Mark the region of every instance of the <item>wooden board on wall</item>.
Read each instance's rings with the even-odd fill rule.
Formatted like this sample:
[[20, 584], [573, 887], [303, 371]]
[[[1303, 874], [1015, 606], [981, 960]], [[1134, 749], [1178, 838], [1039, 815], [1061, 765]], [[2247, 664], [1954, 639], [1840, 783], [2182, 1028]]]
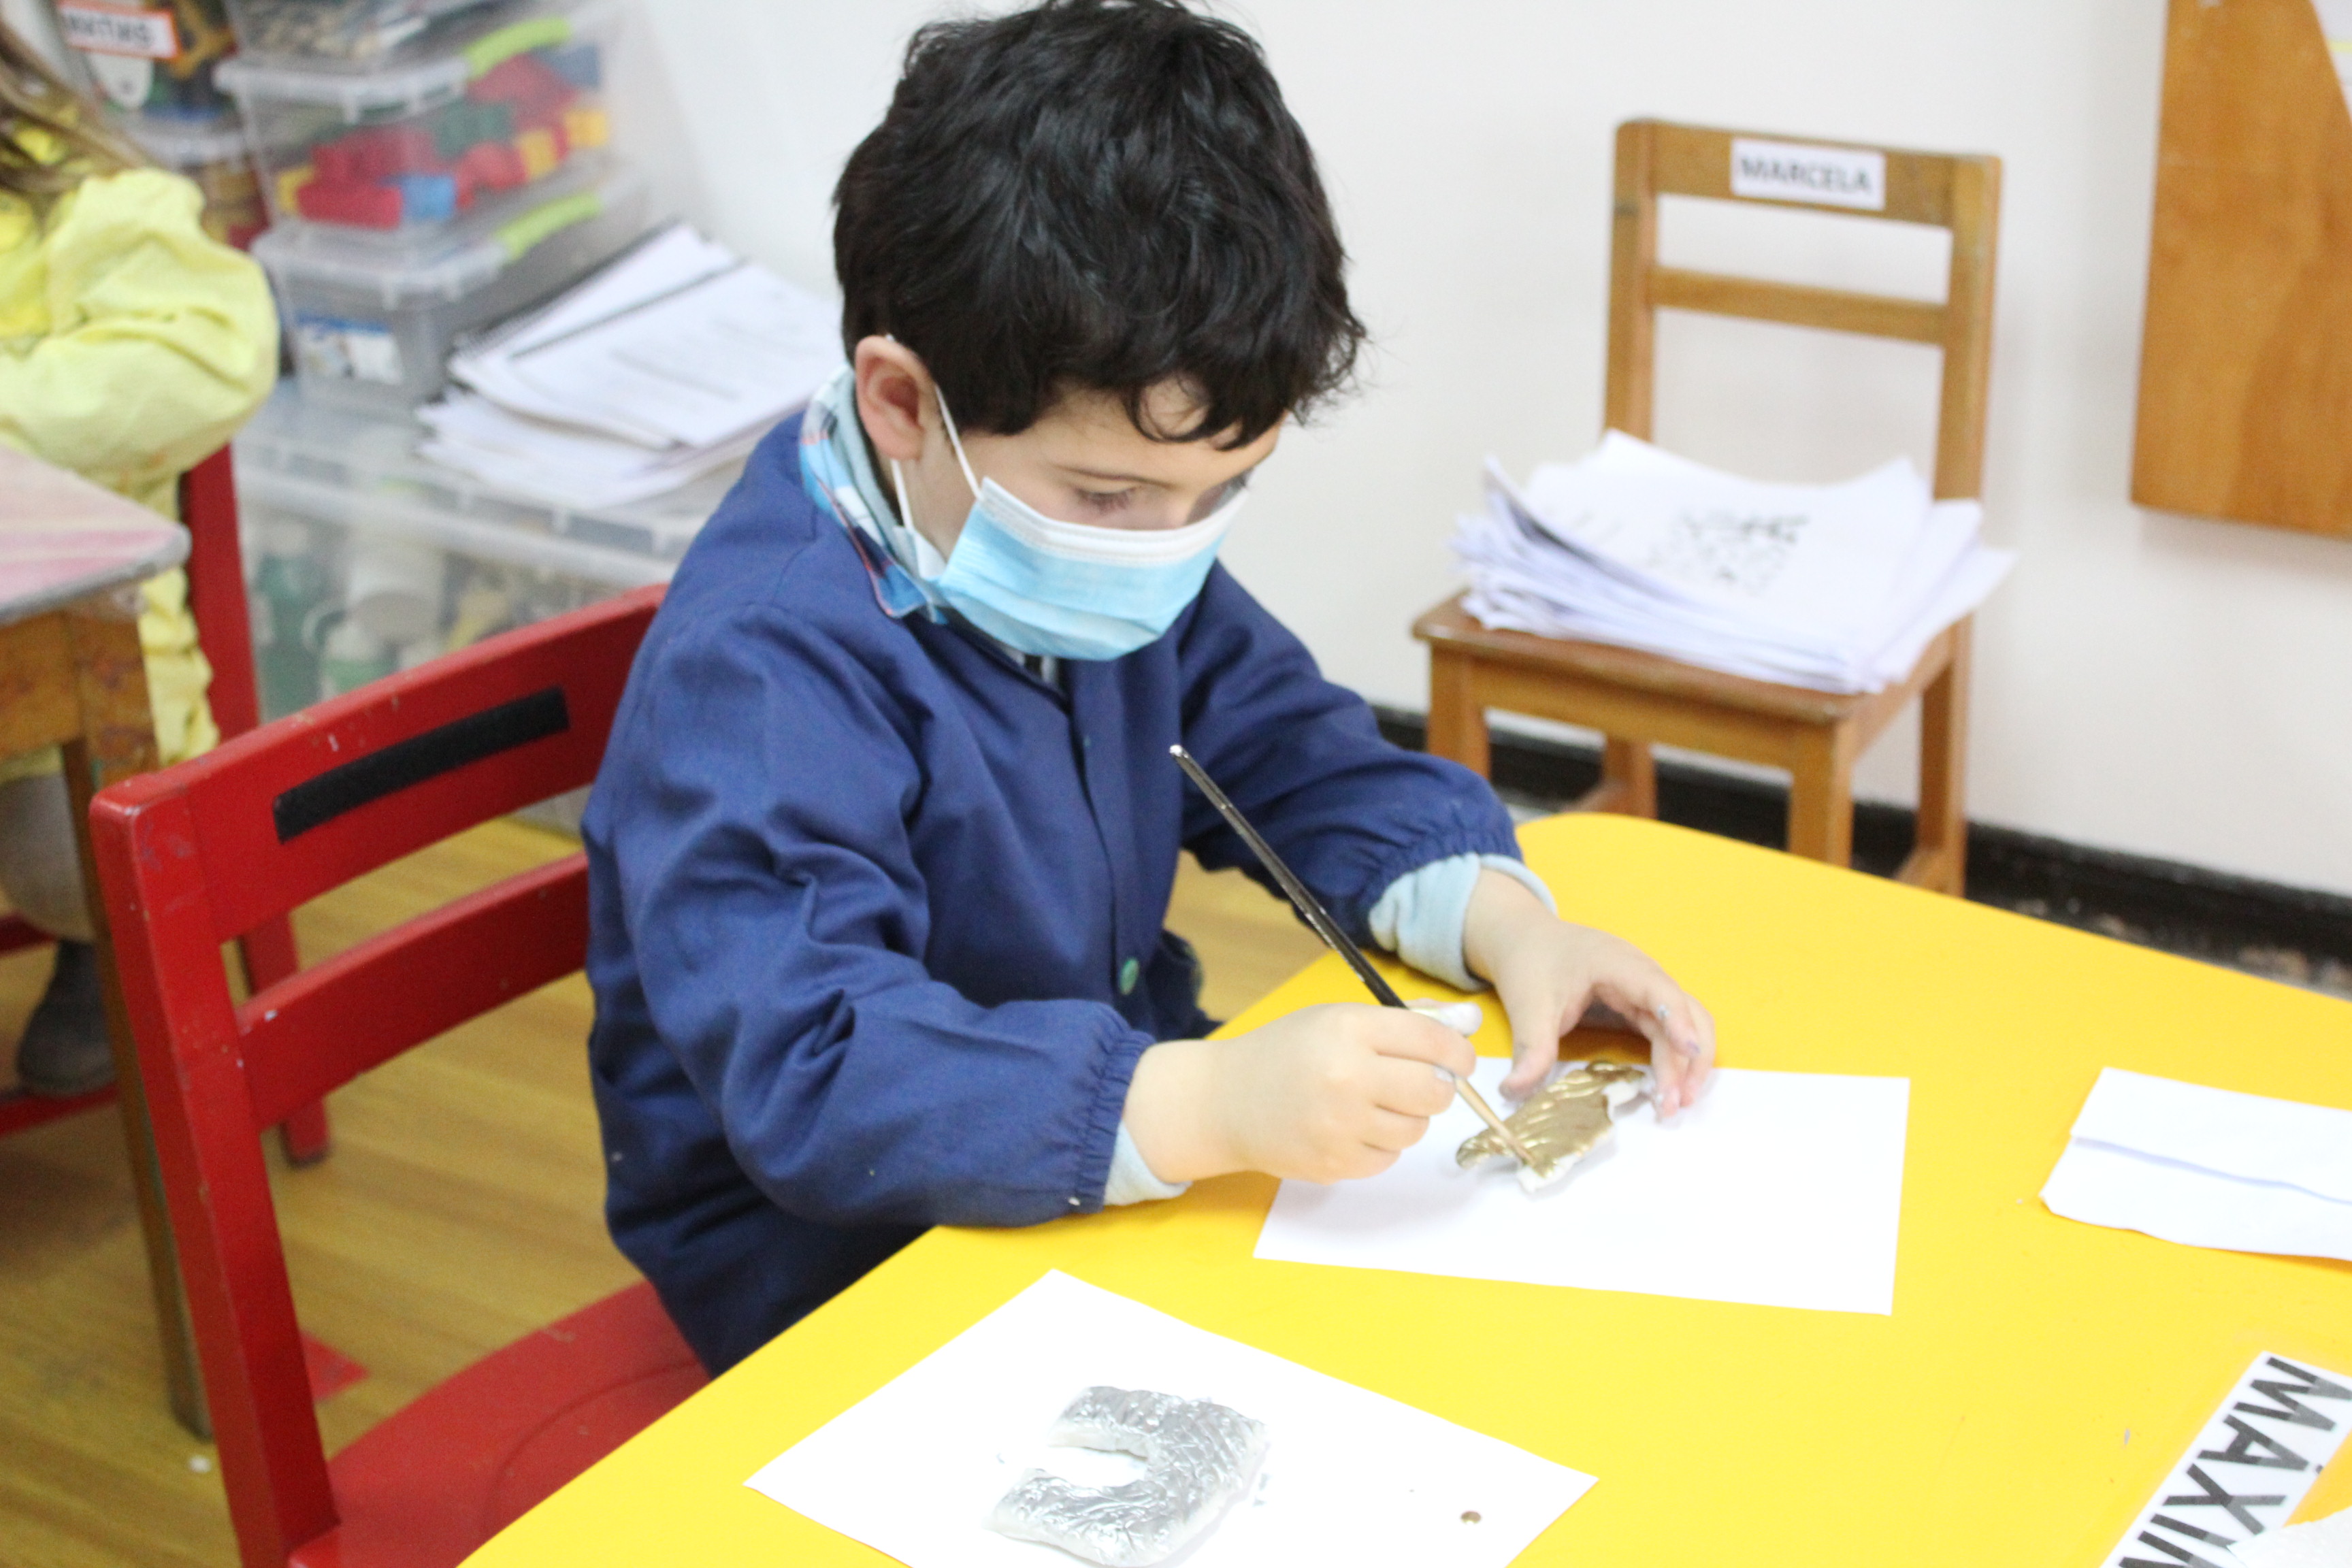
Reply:
[[2163, 510], [2352, 537], [2352, 118], [2312, 0], [2171, 0], [2132, 494], [2135, 501]]

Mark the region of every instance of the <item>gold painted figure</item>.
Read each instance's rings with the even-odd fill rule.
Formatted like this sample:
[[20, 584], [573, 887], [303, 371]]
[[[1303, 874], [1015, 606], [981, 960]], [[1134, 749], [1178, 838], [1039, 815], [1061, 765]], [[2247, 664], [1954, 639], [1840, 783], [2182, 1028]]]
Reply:
[[[1557, 1182], [1610, 1137], [1613, 1112], [1653, 1092], [1651, 1069], [1629, 1064], [1598, 1061], [1570, 1064], [1505, 1119], [1507, 1126], [1536, 1158], [1534, 1165], [1521, 1165], [1517, 1173], [1522, 1186], [1532, 1193]], [[1457, 1150], [1457, 1163], [1467, 1169], [1491, 1160], [1512, 1157], [1490, 1128], [1466, 1140]]]

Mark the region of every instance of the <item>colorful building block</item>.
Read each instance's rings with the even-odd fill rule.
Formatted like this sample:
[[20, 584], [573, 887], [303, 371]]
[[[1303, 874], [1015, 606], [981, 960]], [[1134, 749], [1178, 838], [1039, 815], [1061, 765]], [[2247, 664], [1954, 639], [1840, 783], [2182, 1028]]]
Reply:
[[368, 177], [379, 182], [408, 174], [443, 172], [445, 166], [430, 128], [416, 122], [372, 129], [360, 133], [362, 167]]
[[443, 221], [455, 216], [458, 209], [457, 183], [454, 175], [446, 174], [412, 174], [397, 176], [393, 183], [402, 195], [404, 222], [423, 223]]
[[298, 195], [299, 212], [303, 218], [363, 227], [387, 229], [399, 227], [403, 218], [403, 194], [396, 185], [332, 182], [321, 177], [302, 185]]
[[469, 149], [457, 160], [456, 170], [461, 179], [470, 179], [477, 190], [502, 191], [516, 188], [527, 183], [530, 177], [518, 149], [509, 142], [484, 142]]
[[502, 142], [510, 140], [517, 129], [511, 107], [503, 103], [460, 100], [447, 104], [435, 112], [429, 123], [438, 157], [445, 163], [453, 163], [470, 148], [486, 142]]
[[299, 211], [298, 193], [316, 177], [315, 166], [309, 164], [280, 171], [276, 180], [277, 211], [281, 214], [294, 214]]
[[534, 54], [522, 54], [502, 62], [468, 85], [467, 98], [478, 102], [500, 102], [510, 106], [519, 123], [536, 124], [556, 117], [579, 96], [580, 89]]
[[513, 144], [523, 166], [527, 179], [535, 180], [545, 177], [562, 164], [562, 159], [553, 134], [544, 130], [526, 131], [517, 137]]
[[310, 148], [310, 158], [319, 179], [328, 184], [339, 185], [366, 183], [369, 177], [362, 166], [361, 149], [349, 136], [320, 142]]
[[609, 143], [609, 119], [602, 109], [583, 106], [571, 109], [563, 115], [562, 122], [568, 145], [573, 152], [601, 148]]
[[602, 87], [601, 51], [594, 43], [581, 42], [541, 51], [541, 57], [550, 68], [576, 88], [592, 91]]

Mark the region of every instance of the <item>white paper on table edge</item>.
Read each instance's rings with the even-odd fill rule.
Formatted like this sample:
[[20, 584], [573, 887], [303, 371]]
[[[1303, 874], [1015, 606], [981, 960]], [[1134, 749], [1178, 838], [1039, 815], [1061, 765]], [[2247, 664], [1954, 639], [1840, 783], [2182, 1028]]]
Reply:
[[[988, 1310], [946, 1342], [803, 1436], [744, 1479], [743, 1486], [820, 1526], [907, 1563], [913, 1560], [781, 1494], [792, 1488], [776, 1473], [804, 1450], [864, 1411], [872, 1418], [874, 1402], [940, 1362], [976, 1331], [1042, 1291], [1041, 1308], [1051, 1312], [1050, 1299], [1075, 1291], [1115, 1302], [1115, 1310], [1162, 1321], [1177, 1336], [1218, 1346], [1218, 1352], [1278, 1369], [1281, 1376], [1330, 1386], [1353, 1397], [1389, 1406], [1409, 1420], [1437, 1424], [1474, 1445], [1507, 1453], [1559, 1487], [1561, 1495], [1538, 1501], [1520, 1522], [1526, 1536], [1496, 1543], [1496, 1550], [1508, 1549], [1513, 1562], [1591, 1489], [1598, 1479], [1504, 1439], [1246, 1342], [1206, 1330], [1167, 1312], [1051, 1268], [1038, 1278]], [[1021, 1547], [1034, 1550], [1039, 1564], [1081, 1561], [1036, 1544], [992, 1541], [992, 1544]], [[1189, 1563], [1213, 1531], [1171, 1561]]]
[[2295, 1186], [2330, 1202], [2352, 1205], [2352, 1110], [2277, 1097], [2258, 1095], [2108, 1067], [2102, 1069], [2071, 1130], [2071, 1136], [2206, 1169], [2224, 1177]]

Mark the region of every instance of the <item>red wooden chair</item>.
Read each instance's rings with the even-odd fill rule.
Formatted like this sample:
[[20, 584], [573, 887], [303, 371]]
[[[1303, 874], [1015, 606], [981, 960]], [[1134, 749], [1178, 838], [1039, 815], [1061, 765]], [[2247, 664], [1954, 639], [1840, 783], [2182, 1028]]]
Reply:
[[[215, 673], [209, 694], [216, 723], [226, 740], [256, 728], [259, 715], [230, 449], [224, 447], [182, 478], [180, 513], [192, 536], [187, 571], [201, 647]], [[289, 977], [299, 966], [290, 921], [282, 914], [239, 936], [239, 947], [250, 990], [259, 990]], [[14, 1091], [0, 1095], [0, 1137], [114, 1100], [111, 1087], [70, 1100], [47, 1099]], [[293, 1112], [280, 1129], [285, 1153], [296, 1164], [313, 1163], [329, 1151], [330, 1130], [324, 1103], [313, 1103]], [[16, 915], [0, 916], [0, 954], [48, 943], [48, 936]]]
[[445, 1568], [703, 1383], [703, 1373], [646, 1285], [638, 1284], [483, 1359], [326, 1459], [313, 1409], [259, 1131], [399, 1053], [581, 967], [586, 939], [586, 861], [576, 853], [413, 920], [235, 1005], [218, 958], [219, 943], [363, 873], [472, 826], [591, 781], [635, 651], [660, 599], [656, 587], [508, 634], [279, 721], [191, 762], [109, 788], [92, 806], [93, 831], [229, 1500], [245, 1568]]

